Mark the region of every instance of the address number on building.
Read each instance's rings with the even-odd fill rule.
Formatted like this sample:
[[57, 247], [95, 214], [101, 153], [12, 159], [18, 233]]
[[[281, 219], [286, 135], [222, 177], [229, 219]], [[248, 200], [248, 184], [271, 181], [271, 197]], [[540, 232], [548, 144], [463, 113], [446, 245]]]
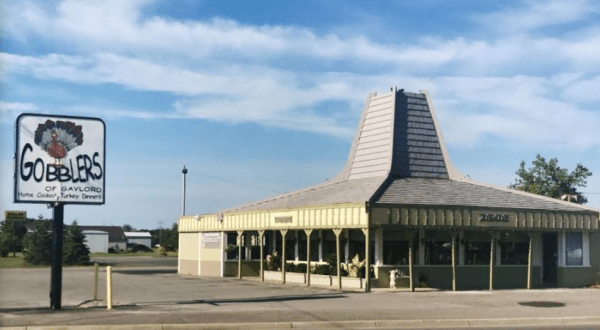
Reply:
[[507, 214], [480, 214], [480, 221], [487, 222], [509, 222], [509, 215]]

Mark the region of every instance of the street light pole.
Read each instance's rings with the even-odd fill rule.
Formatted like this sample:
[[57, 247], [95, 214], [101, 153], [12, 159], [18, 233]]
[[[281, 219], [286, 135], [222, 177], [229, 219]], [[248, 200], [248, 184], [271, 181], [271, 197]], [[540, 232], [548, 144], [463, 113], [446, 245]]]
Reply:
[[183, 175], [183, 191], [182, 196], [183, 194], [182, 203], [182, 216], [185, 216], [185, 210], [186, 192], [186, 175], [188, 171], [184, 166], [182, 171]]

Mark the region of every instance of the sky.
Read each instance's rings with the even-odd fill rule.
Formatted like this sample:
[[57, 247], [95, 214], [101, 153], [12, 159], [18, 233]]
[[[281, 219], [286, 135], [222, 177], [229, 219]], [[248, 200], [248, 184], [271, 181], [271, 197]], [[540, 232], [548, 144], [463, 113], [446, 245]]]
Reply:
[[393, 1], [278, 1], [96, 0], [1, 1], [0, 7], [0, 210], [26, 210], [29, 217], [53, 216], [45, 204], [13, 204], [15, 121], [20, 113], [35, 113], [99, 117], [106, 122], [106, 204], [99, 206], [65, 205], [65, 223], [77, 220], [80, 225], [130, 225], [139, 230], [171, 226], [182, 212], [182, 167], [188, 168], [186, 214], [201, 214], [313, 185], [334, 177], [344, 165], [368, 92], [386, 93], [393, 85], [411, 92], [429, 90], [453, 164], [474, 180], [505, 187], [514, 182], [521, 160], [530, 166], [536, 155], [559, 159], [559, 166], [573, 170], [580, 162], [593, 173], [584, 189], [590, 206], [600, 207], [600, 3], [591, 0], [521, 1], [451, 1], [437, 0]]

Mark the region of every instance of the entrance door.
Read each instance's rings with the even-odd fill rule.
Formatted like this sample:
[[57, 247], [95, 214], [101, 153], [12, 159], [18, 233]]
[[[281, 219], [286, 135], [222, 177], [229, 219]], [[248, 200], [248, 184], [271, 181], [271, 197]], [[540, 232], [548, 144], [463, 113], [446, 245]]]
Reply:
[[543, 275], [542, 279], [545, 284], [557, 284], [557, 272], [558, 250], [558, 237], [557, 233], [545, 233], [542, 235], [543, 247]]

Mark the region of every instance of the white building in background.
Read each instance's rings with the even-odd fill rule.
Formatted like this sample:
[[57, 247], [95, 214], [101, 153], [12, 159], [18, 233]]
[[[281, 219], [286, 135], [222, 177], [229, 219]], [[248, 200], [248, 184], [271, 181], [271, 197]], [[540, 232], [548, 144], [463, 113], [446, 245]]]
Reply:
[[148, 232], [124, 232], [125, 236], [127, 240], [127, 244], [138, 244], [146, 246], [151, 249], [151, 234]]
[[83, 233], [85, 236], [85, 243], [89, 249], [91, 253], [108, 253], [109, 243], [109, 236], [108, 232], [95, 230], [84, 230]]

